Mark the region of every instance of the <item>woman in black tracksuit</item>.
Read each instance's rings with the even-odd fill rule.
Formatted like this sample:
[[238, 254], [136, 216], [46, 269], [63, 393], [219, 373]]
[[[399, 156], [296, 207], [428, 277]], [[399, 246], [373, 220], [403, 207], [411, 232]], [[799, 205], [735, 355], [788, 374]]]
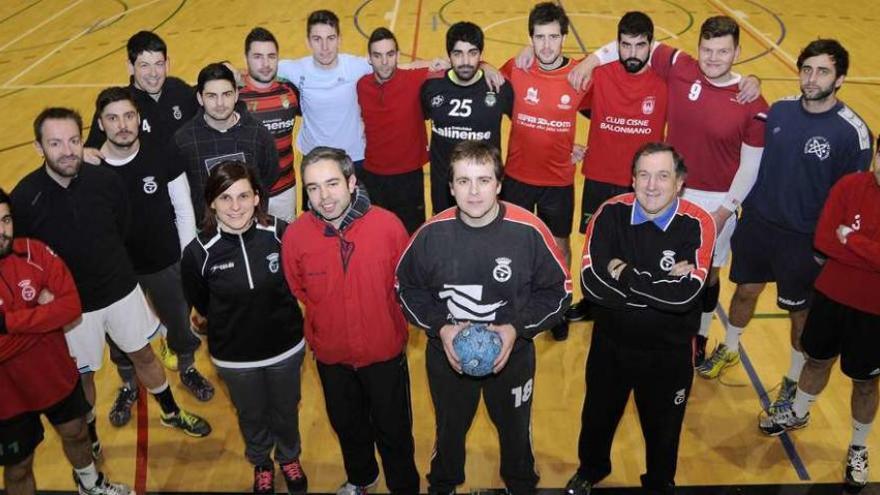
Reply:
[[187, 246], [182, 259], [182, 277], [186, 298], [198, 313], [193, 322], [207, 332], [209, 352], [236, 408], [240, 430], [246, 446], [245, 455], [254, 466], [254, 493], [274, 493], [274, 464], [271, 457], [273, 448], [290, 493], [306, 491], [306, 478], [299, 461], [300, 441], [298, 426], [298, 406], [300, 398], [300, 375], [304, 352], [302, 315], [281, 271], [281, 238], [287, 223], [265, 214], [265, 200], [252, 170], [242, 162], [229, 161], [216, 166], [211, 172], [205, 188], [205, 197], [208, 208], [200, 235]]

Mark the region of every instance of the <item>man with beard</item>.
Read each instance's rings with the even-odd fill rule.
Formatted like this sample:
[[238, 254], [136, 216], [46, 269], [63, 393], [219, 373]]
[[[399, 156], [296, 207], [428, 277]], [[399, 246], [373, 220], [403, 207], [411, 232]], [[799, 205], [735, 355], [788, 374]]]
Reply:
[[[102, 91], [96, 101], [96, 112], [99, 116], [98, 124], [107, 137], [101, 149], [103, 158], [101, 166], [116, 173], [123, 181], [131, 208], [131, 218], [136, 228], [129, 229], [126, 241], [126, 248], [132, 263], [138, 282], [144, 290], [160, 320], [169, 329], [168, 334], [173, 348], [177, 349], [178, 367], [181, 381], [198, 400], [207, 401], [214, 395], [214, 388], [194, 367], [194, 353], [201, 341], [189, 330], [189, 309], [182, 292], [180, 269], [181, 252], [188, 240], [188, 232], [195, 231], [195, 222], [187, 179], [178, 162], [168, 160], [163, 148], [159, 148], [151, 141], [141, 141], [139, 137], [140, 119], [133, 98], [126, 88], [112, 87]], [[110, 421], [115, 426], [122, 426], [130, 420], [130, 407], [123, 407], [118, 404], [110, 411]], [[120, 396], [137, 396], [137, 385], [126, 383]]]
[[191, 189], [191, 196], [196, 218], [196, 225], [201, 225], [205, 210], [204, 186], [211, 168], [224, 161], [233, 160], [242, 161], [255, 170], [262, 191], [270, 191], [278, 176], [278, 155], [274, 141], [268, 131], [248, 113], [241, 113], [234, 109], [239, 98], [234, 75], [230, 68], [222, 63], [213, 63], [204, 67], [198, 75], [197, 98], [202, 108], [195, 117], [185, 124], [175, 133], [171, 150], [171, 160], [180, 160], [184, 165]]
[[[569, 20], [563, 8], [551, 1], [536, 4], [529, 15], [528, 26], [531, 44], [537, 63], [526, 69], [515, 67], [513, 58], [502, 67], [502, 73], [508, 78], [516, 96], [514, 103], [504, 181], [501, 198], [533, 212], [548, 226], [558, 247], [569, 263], [571, 257], [569, 241], [574, 213], [574, 163], [577, 159], [573, 155], [577, 113], [582, 104], [584, 92], [572, 89], [566, 78], [576, 64], [561, 53], [568, 30]], [[568, 323], [564, 320], [551, 330], [556, 340], [565, 340], [568, 335]]]
[[261, 27], [255, 27], [245, 38], [245, 50], [247, 70], [239, 96], [254, 119], [258, 121], [267, 129], [274, 139], [278, 157], [278, 178], [268, 192], [268, 213], [289, 222], [295, 217], [296, 195], [296, 181], [292, 143], [295, 118], [299, 111], [299, 101], [297, 89], [289, 82], [276, 80], [278, 68], [278, 42], [271, 32]]
[[158, 331], [159, 322], [150, 310], [136, 277], [124, 245], [129, 223], [129, 205], [122, 180], [110, 171], [100, 167], [82, 166], [81, 117], [73, 109], [46, 108], [34, 121], [35, 146], [45, 163], [21, 180], [11, 194], [16, 228], [22, 236], [38, 238], [56, 251], [69, 266], [82, 301], [83, 317], [64, 334], [80, 373], [86, 398], [93, 409], [88, 416], [94, 456], [100, 452], [94, 415], [96, 393], [94, 373], [102, 367], [105, 337], [109, 336], [132, 361], [139, 380], [156, 399], [162, 409], [161, 422], [164, 426], [180, 429], [190, 436], [204, 437], [210, 433], [211, 427], [205, 420], [180, 408], [176, 402], [161, 365], [153, 353], [148, 339]]
[[0, 287], [0, 385], [4, 398], [0, 403], [0, 464], [3, 468], [3, 484], [8, 495], [32, 495], [36, 492], [33, 465], [34, 451], [42, 440], [44, 431], [40, 416], [44, 415], [59, 435], [64, 454], [72, 466], [79, 493], [89, 495], [127, 495], [131, 491], [126, 485], [112, 483], [98, 471], [92, 458], [86, 416], [90, 407], [85, 397], [76, 367], [65, 341], [63, 327], [74, 322], [81, 314], [81, 304], [71, 275], [63, 261], [43, 243], [35, 239], [15, 237], [10, 197], [0, 188], [0, 277], [4, 282]]
[[[580, 233], [585, 233], [588, 222], [599, 206], [611, 197], [630, 191], [632, 182], [631, 158], [637, 149], [646, 143], [663, 141], [667, 106], [667, 89], [665, 83], [647, 64], [654, 35], [653, 21], [643, 12], [628, 12], [618, 22], [618, 41], [619, 63], [603, 65], [593, 72], [592, 84], [583, 99], [591, 120], [582, 170], [585, 178], [581, 204]], [[585, 299], [574, 305], [565, 315], [570, 322], [590, 319], [589, 301]]]
[[509, 84], [504, 84], [497, 90], [481, 83], [487, 76], [481, 68], [481, 58], [484, 46], [484, 35], [479, 26], [470, 22], [458, 22], [449, 27], [446, 36], [446, 47], [451, 67], [444, 78], [429, 79], [421, 88], [421, 104], [425, 119], [432, 120], [430, 149], [431, 199], [433, 212], [437, 214], [455, 204], [448, 182], [450, 154], [457, 143], [470, 140], [486, 141], [499, 150], [501, 146], [500, 134], [502, 115], [510, 117], [513, 105], [513, 90]]
[[744, 329], [753, 315], [757, 301], [767, 282], [777, 282], [777, 307], [788, 312], [791, 325], [791, 361], [777, 397], [767, 411], [771, 416], [791, 408], [805, 359], [801, 344], [801, 336], [813, 296], [813, 285], [824, 261], [813, 250], [813, 236], [820, 213], [832, 186], [846, 174], [868, 169], [872, 155], [871, 133], [866, 124], [856, 113], [836, 97], [844, 82], [849, 64], [848, 52], [836, 40], [820, 39], [807, 44], [798, 57], [801, 97], [778, 100], [768, 112], [766, 140], [757, 181], [744, 205], [740, 225], [733, 235], [732, 244], [734, 254], [730, 277], [737, 285], [731, 304], [730, 319], [733, 325]]

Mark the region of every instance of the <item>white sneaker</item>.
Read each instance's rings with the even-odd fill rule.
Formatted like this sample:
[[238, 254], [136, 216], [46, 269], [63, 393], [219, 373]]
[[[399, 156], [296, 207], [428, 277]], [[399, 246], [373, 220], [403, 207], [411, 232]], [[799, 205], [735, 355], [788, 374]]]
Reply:
[[858, 487], [864, 487], [868, 482], [869, 467], [868, 464], [868, 452], [867, 447], [861, 446], [854, 446], [850, 445], [847, 456], [847, 462], [845, 474], [845, 481], [847, 485]]

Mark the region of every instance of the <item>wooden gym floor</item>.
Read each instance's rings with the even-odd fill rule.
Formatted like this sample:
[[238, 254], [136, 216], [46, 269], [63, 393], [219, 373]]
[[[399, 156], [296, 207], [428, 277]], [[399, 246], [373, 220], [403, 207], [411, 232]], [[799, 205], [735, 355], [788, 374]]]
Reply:
[[[0, 185], [8, 190], [40, 162], [32, 147], [32, 118], [47, 105], [65, 105], [79, 109], [88, 123], [98, 90], [106, 86], [127, 84], [125, 41], [139, 29], [154, 30], [168, 42], [172, 74], [192, 82], [201, 66], [224, 58], [244, 66], [242, 39], [253, 26], [265, 26], [277, 35], [284, 59], [307, 55], [304, 28], [307, 12], [329, 7], [342, 17], [342, 51], [365, 55], [365, 37], [374, 27], [387, 26], [398, 35], [403, 60], [444, 56], [445, 27], [462, 19], [481, 24], [488, 36], [483, 58], [499, 67], [527, 41], [526, 16], [533, 2], [522, 0], [471, 2], [456, 0], [295, 0], [291, 1], [177, 0], [6, 0], [0, 3], [0, 115], [5, 116], [0, 143]], [[760, 300], [757, 316], [744, 334], [744, 362], [712, 383], [696, 378], [683, 431], [677, 480], [684, 493], [838, 493], [850, 431], [849, 384], [837, 371], [814, 408], [810, 427], [774, 440], [761, 435], [755, 425], [765, 394], [772, 394], [789, 361], [788, 321], [776, 307], [773, 287]], [[801, 47], [819, 36], [837, 38], [851, 51], [851, 72], [840, 95], [875, 131], [880, 130], [880, 57], [874, 36], [880, 29], [880, 15], [868, 0], [842, 2], [747, 0], [563, 0], [573, 24], [565, 49], [574, 58], [615, 38], [617, 18], [628, 10], [642, 9], [654, 18], [658, 39], [694, 52], [701, 20], [716, 14], [736, 15], [743, 27], [742, 54], [737, 72], [760, 75], [768, 102], [799, 92], [794, 61]], [[149, 400], [139, 402], [133, 421], [116, 430], [105, 420], [119, 381], [109, 364], [99, 374], [99, 426], [105, 451], [102, 467], [110, 476], [150, 493], [247, 492], [251, 485], [251, 468], [245, 461], [233, 409], [203, 349], [198, 352], [198, 365], [219, 387], [212, 402], [198, 403], [171, 377], [175, 392], [183, 405], [209, 418], [215, 430], [207, 439], [193, 440], [159, 426], [157, 407]], [[547, 336], [538, 337], [539, 361], [533, 408], [534, 447], [543, 488], [561, 488], [577, 466], [576, 446], [584, 387], [584, 365], [592, 325], [578, 322], [565, 343], [555, 343]], [[332, 492], [345, 478], [338, 445], [327, 421], [314, 361], [308, 360], [304, 368], [301, 419], [304, 464], [313, 492]], [[433, 416], [424, 369], [425, 336], [414, 330], [409, 347], [417, 463], [423, 477], [427, 470], [433, 442]], [[468, 437], [467, 482], [459, 491], [502, 487], [498, 474], [497, 436], [482, 408]], [[618, 431], [613, 457], [614, 471], [602, 487], [635, 487], [644, 468], [643, 440], [631, 405]], [[38, 488], [70, 492], [72, 482], [56, 436], [50, 432], [36, 455]], [[711, 340], [722, 338], [723, 311], [719, 311]], [[721, 296], [725, 310], [733, 287], [725, 282]], [[577, 136], [584, 143], [588, 121], [581, 119]], [[573, 236], [574, 253], [582, 251], [582, 236]], [[875, 464], [874, 481], [880, 477], [880, 465]], [[862, 493], [880, 493], [873, 485]], [[636, 492], [619, 488], [605, 493]], [[869, 444], [878, 445], [875, 431]], [[387, 491], [382, 481], [376, 491]]]

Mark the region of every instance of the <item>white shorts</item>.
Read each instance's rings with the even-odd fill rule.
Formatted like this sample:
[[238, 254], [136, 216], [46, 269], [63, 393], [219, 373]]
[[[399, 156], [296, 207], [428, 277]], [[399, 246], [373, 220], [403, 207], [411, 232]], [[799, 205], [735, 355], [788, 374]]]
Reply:
[[291, 188], [276, 195], [269, 198], [267, 210], [269, 214], [274, 216], [289, 223], [296, 217], [296, 187]]
[[[737, 215], [735, 211], [727, 220], [722, 228], [716, 227], [716, 240], [714, 248], [713, 262], [712, 263], [713, 267], [720, 267], [726, 264], [731, 252], [730, 243], [731, 238], [736, 226], [737, 220]], [[723, 192], [703, 191], [687, 188], [685, 187], [683, 197], [701, 207], [710, 214], [720, 207], [727, 194]]]
[[137, 351], [149, 344], [149, 340], [159, 332], [159, 320], [149, 308], [141, 288], [138, 284], [128, 295], [108, 306], [94, 311], [83, 313], [81, 317], [65, 335], [71, 355], [75, 360], [80, 373], [95, 372], [102, 367], [106, 333], [123, 352], [129, 353]]

